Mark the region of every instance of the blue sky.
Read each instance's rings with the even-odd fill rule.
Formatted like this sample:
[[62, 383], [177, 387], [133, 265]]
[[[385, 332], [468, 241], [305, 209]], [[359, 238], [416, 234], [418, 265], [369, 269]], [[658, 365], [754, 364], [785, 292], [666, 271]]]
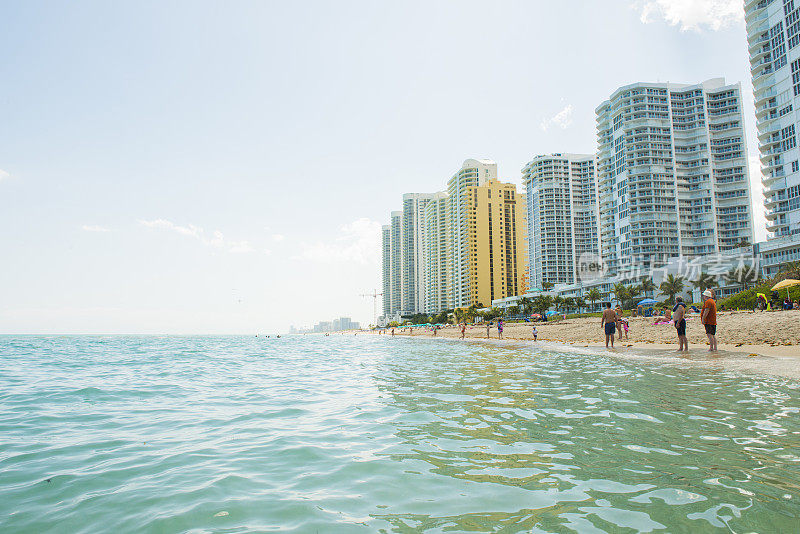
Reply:
[[[402, 193], [437, 191], [467, 157], [497, 160], [501, 179], [520, 183], [520, 168], [537, 153], [595, 151], [594, 108], [620, 86], [637, 81], [697, 82], [719, 76], [744, 85], [751, 161], [755, 161], [755, 131], [742, 9], [740, 0], [533, 2], [175, 2], [21, 2], [0, 0], [0, 295], [0, 333], [272, 333], [344, 315], [366, 323], [372, 319], [372, 300], [358, 296], [380, 286], [379, 227], [400, 204]], [[760, 187], [755, 187], [756, 225], [763, 238]]]

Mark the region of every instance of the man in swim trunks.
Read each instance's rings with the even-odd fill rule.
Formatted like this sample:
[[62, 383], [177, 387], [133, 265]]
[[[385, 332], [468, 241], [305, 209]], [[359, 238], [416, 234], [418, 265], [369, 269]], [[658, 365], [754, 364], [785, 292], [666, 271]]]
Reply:
[[465, 337], [466, 323], [463, 323], [461, 326], [461, 339], [464, 339]]
[[688, 340], [686, 334], [686, 319], [685, 321], [686, 306], [681, 296], [677, 296], [675, 299], [676, 303], [673, 309], [673, 318], [679, 341], [679, 351], [688, 351]]
[[703, 305], [701, 311], [701, 322], [705, 327], [710, 346], [709, 352], [717, 351], [716, 329], [717, 321], [716, 322], [717, 308], [714, 300], [712, 291], [707, 290], [702, 293]]
[[612, 349], [614, 345], [614, 336], [616, 328], [617, 315], [615, 311], [611, 309], [611, 303], [606, 301], [601, 320], [601, 325], [604, 329], [605, 333], [605, 341], [606, 347], [607, 349], [610, 341]]

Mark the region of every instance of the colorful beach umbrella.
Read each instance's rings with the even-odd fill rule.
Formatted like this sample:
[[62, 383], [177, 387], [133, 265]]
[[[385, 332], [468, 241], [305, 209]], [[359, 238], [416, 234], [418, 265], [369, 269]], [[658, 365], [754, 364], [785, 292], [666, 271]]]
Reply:
[[638, 302], [637, 306], [651, 306], [657, 304], [656, 300], [651, 298], [647, 298]]
[[782, 289], [791, 287], [796, 285], [800, 285], [800, 280], [792, 279], [786, 279], [780, 282], [779, 282], [771, 288], [774, 292], [775, 291]]
[[787, 291], [787, 300], [789, 297], [789, 287], [800, 285], [800, 280], [792, 279], [785, 279], [776, 284], [771, 288], [774, 292], [785, 288]]

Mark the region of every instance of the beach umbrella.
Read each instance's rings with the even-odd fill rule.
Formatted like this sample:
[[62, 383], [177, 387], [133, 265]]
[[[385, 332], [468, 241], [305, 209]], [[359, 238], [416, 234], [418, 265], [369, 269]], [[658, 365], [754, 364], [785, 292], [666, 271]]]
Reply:
[[781, 289], [786, 288], [787, 292], [787, 299], [789, 296], [789, 287], [800, 285], [800, 280], [792, 279], [786, 279], [780, 282], [779, 282], [771, 288], [773, 291], [777, 291]]
[[651, 298], [647, 298], [638, 302], [637, 306], [651, 306], [657, 304], [656, 300]]
[[788, 288], [796, 285], [800, 285], [800, 280], [790, 279], [786, 279], [780, 282], [779, 282], [770, 289], [776, 291], [784, 288]]

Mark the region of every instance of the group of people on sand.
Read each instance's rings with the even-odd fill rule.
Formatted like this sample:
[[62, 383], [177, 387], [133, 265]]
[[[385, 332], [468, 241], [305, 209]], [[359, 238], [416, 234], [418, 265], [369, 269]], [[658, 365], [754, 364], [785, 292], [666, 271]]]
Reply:
[[[700, 310], [700, 321], [704, 328], [709, 341], [709, 351], [716, 352], [718, 348], [716, 336], [717, 320], [717, 308], [712, 289], [706, 289], [702, 294], [703, 304]], [[601, 319], [601, 325], [605, 332], [605, 346], [613, 348], [615, 333], [619, 332], [619, 339], [622, 340], [622, 333], [624, 329], [626, 340], [628, 336], [628, 328], [627, 321], [622, 315], [622, 308], [618, 305], [616, 309], [611, 309], [611, 303], [607, 301]], [[665, 313], [664, 318], [675, 326], [680, 351], [688, 351], [689, 346], [686, 334], [686, 318], [687, 306], [682, 297], [677, 295], [671, 312]]]

